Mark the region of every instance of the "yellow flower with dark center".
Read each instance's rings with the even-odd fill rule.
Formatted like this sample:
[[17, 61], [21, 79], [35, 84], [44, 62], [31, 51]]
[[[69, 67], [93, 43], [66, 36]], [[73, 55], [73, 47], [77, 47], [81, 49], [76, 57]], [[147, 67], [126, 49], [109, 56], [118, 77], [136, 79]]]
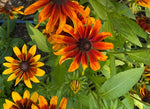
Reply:
[[39, 0], [37, 1], [25, 9], [24, 14], [27, 15], [32, 14], [38, 10], [39, 9], [43, 7], [44, 7], [40, 13], [39, 16], [39, 22], [37, 26], [35, 27], [36, 29], [39, 25], [39, 24], [48, 19], [49, 19], [49, 20], [46, 26], [46, 32], [49, 33], [53, 32], [57, 24], [58, 27], [57, 28], [56, 34], [62, 33], [61, 32], [66, 22], [67, 18], [70, 18], [72, 21], [74, 25], [74, 26], [76, 30], [77, 21], [78, 17], [77, 16], [76, 11], [80, 13], [80, 14], [84, 16], [85, 19], [86, 14], [83, 8], [83, 6], [81, 6], [77, 3], [79, 2], [68, 0]]
[[6, 109], [36, 109], [31, 107], [33, 106], [31, 105], [35, 105], [37, 108], [38, 106], [36, 103], [38, 99], [38, 93], [36, 92], [33, 93], [31, 97], [30, 98], [30, 94], [28, 90], [27, 89], [24, 93], [23, 98], [19, 95], [20, 94], [14, 91], [12, 92], [12, 96], [14, 103], [13, 102], [6, 99], [4, 105], [3, 103], [3, 108]]
[[70, 86], [71, 90], [74, 92], [75, 95], [80, 89], [81, 85], [79, 81], [78, 80], [74, 80], [70, 82]]
[[36, 52], [36, 45], [32, 46], [29, 50], [27, 54], [27, 47], [24, 43], [24, 46], [22, 48], [22, 54], [18, 47], [13, 47], [13, 50], [15, 54], [18, 58], [20, 60], [15, 60], [15, 59], [9, 56], [5, 57], [5, 60], [9, 62], [3, 63], [4, 66], [8, 67], [8, 69], [4, 70], [3, 74], [12, 74], [8, 77], [7, 81], [10, 81], [16, 78], [17, 77], [15, 84], [15, 87], [22, 79], [23, 78], [24, 78], [24, 82], [27, 87], [32, 88], [32, 85], [30, 81], [31, 80], [36, 83], [37, 83], [41, 82], [34, 76], [43, 76], [45, 73], [45, 71], [37, 67], [40, 67], [44, 65], [44, 63], [40, 62], [38, 62], [41, 57], [41, 55], [38, 55], [34, 56]]
[[141, 6], [150, 8], [150, 0], [135, 0], [138, 5], [142, 5]]
[[[57, 105], [57, 98], [58, 100], [57, 96], [53, 96], [50, 101], [50, 106], [48, 106], [48, 102], [47, 101], [43, 96], [39, 96], [39, 109], [52, 109], [56, 109]], [[67, 99], [64, 97], [63, 97], [59, 105], [58, 109], [66, 109], [67, 103]], [[36, 105], [35, 107], [34, 103], [33, 106], [34, 108], [32, 109], [38, 109]], [[49, 108], [49, 107], [50, 107], [51, 108]]]
[[13, 5], [7, 5], [9, 6], [0, 7], [0, 13], [5, 13], [3, 14], [9, 15], [10, 19], [14, 19], [14, 14], [25, 14], [19, 10], [23, 9], [21, 8], [25, 8], [23, 6], [17, 7], [11, 6]]
[[146, 89], [145, 85], [144, 83], [142, 88], [140, 85], [140, 92], [142, 101], [149, 103], [150, 103], [150, 91]]

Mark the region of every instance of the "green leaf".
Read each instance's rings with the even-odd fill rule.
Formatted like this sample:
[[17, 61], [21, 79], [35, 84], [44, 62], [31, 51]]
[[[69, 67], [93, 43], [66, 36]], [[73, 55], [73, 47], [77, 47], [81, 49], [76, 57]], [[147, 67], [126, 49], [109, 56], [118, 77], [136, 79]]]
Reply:
[[134, 109], [134, 102], [132, 98], [131, 98], [129, 94], [127, 95], [126, 95], [124, 99], [123, 98], [122, 102], [127, 109], [131, 109], [129, 108]]
[[123, 95], [126, 93], [137, 83], [141, 76], [144, 70], [144, 68], [137, 68], [129, 70], [122, 72], [121, 72], [115, 75], [111, 78], [106, 81], [101, 87], [99, 90], [100, 96], [106, 99], [113, 99]]
[[11, 38], [10, 43], [11, 47], [17, 46], [18, 47], [22, 47], [24, 43], [24, 42], [25, 41], [20, 38]]
[[107, 14], [104, 6], [101, 4], [96, 0], [89, 0], [90, 3], [99, 17], [104, 20], [105, 19], [106, 19]]
[[128, 56], [132, 59], [137, 62], [139, 62], [143, 63], [147, 65], [150, 65], [150, 59], [149, 61], [150, 57], [150, 53], [148, 51], [144, 51], [144, 52], [130, 53], [128, 53]]
[[43, 51], [46, 52], [50, 52], [50, 47], [47, 45], [50, 43], [48, 43], [46, 38], [39, 30], [34, 28], [33, 25], [28, 22], [26, 22], [26, 26], [29, 34], [32, 40], [36, 42], [38, 48]]

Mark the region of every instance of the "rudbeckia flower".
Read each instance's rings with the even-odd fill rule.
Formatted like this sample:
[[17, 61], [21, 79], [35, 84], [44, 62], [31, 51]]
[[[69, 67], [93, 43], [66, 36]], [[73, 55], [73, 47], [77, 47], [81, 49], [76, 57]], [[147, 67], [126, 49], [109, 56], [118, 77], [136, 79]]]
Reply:
[[144, 30], [147, 32], [150, 32], [150, 18], [146, 17], [137, 17], [136, 20], [137, 24]]
[[150, 0], [135, 0], [137, 4], [141, 6], [150, 8]]
[[30, 94], [28, 90], [27, 89], [24, 93], [23, 98], [19, 95], [20, 94], [14, 91], [12, 92], [12, 96], [14, 103], [13, 102], [6, 99], [4, 105], [3, 103], [3, 108], [6, 109], [36, 109], [31, 107], [33, 106], [31, 105], [39, 106], [37, 105], [36, 104], [36, 103], [38, 99], [38, 93], [36, 92], [33, 93], [31, 97], [30, 98]]
[[88, 66], [88, 57], [90, 61], [90, 67], [95, 71], [99, 69], [100, 69], [100, 65], [98, 61], [98, 60], [103, 61], [104, 61], [108, 58], [104, 54], [99, 51], [100, 50], [105, 50], [114, 48], [112, 43], [103, 42], [102, 40], [107, 37], [112, 36], [111, 33], [107, 32], [105, 32], [99, 33], [101, 26], [101, 22], [100, 20], [96, 20], [94, 25], [92, 28], [92, 22], [89, 18], [86, 26], [79, 21], [78, 22], [77, 31], [75, 34], [73, 27], [69, 25], [64, 25], [63, 31], [67, 33], [66, 35], [53, 35], [53, 40], [58, 43], [67, 44], [67, 46], [54, 53], [56, 55], [62, 55], [59, 61], [59, 64], [61, 64], [66, 60], [71, 58], [75, 58], [71, 64], [68, 70], [68, 72], [72, 72], [79, 68], [81, 62], [82, 60], [82, 65], [83, 71], [82, 73], [83, 75], [85, 70]]
[[150, 103], [150, 91], [146, 89], [145, 85], [144, 83], [142, 88], [140, 85], [140, 92], [142, 101]]
[[[50, 101], [50, 105], [49, 107], [47, 101], [43, 96], [39, 96], [39, 108], [40, 109], [56, 109], [57, 103], [57, 96], [53, 96]], [[67, 99], [64, 97], [63, 97], [59, 105], [58, 109], [66, 109], [67, 103]], [[36, 108], [36, 106], [34, 106], [35, 108], [33, 109], [37, 109], [38, 109], [38, 108]]]
[[45, 71], [37, 67], [40, 67], [44, 65], [44, 63], [40, 62], [37, 61], [40, 59], [41, 55], [38, 55], [34, 56], [36, 52], [36, 45], [32, 46], [29, 50], [27, 54], [27, 47], [24, 43], [24, 46], [22, 48], [22, 54], [18, 47], [13, 47], [13, 50], [15, 54], [18, 58], [20, 60], [15, 60], [15, 59], [9, 56], [5, 57], [5, 60], [9, 62], [3, 63], [4, 66], [8, 67], [8, 69], [4, 70], [3, 74], [12, 74], [8, 77], [7, 81], [10, 81], [16, 78], [17, 77], [15, 84], [15, 87], [22, 79], [23, 78], [24, 78], [24, 82], [27, 87], [32, 88], [32, 86], [30, 80], [31, 80], [36, 83], [37, 83], [41, 82], [34, 76], [43, 76], [45, 73]]
[[76, 12], [78, 12], [82, 15], [84, 16], [87, 14], [84, 11], [83, 6], [81, 6], [78, 4], [79, 3], [74, 1], [68, 0], [38, 0], [38, 1], [34, 3], [25, 9], [24, 14], [27, 15], [32, 14], [38, 10], [39, 9], [43, 7], [44, 7], [42, 11], [40, 12], [39, 17], [39, 21], [38, 25], [34, 28], [36, 28], [40, 25], [39, 24], [48, 19], [49, 19], [48, 24], [47, 22], [46, 29], [47, 33], [50, 33], [54, 31], [56, 25], [58, 25], [58, 30], [57, 28], [56, 34], [59, 34], [62, 30], [64, 25], [65, 25], [67, 18], [70, 18], [71, 19], [73, 23], [75, 28], [76, 28], [77, 18]]
[[147, 78], [145, 79], [148, 81], [150, 81], [150, 66], [146, 65], [144, 71], [147, 73], [143, 73], [142, 77], [143, 76]]
[[23, 12], [19, 11], [23, 8], [25, 8], [23, 6], [17, 7], [11, 6], [13, 5], [7, 5], [9, 6], [0, 7], [0, 13], [2, 13], [8, 15], [9, 15], [10, 19], [14, 19], [14, 14], [23, 14]]

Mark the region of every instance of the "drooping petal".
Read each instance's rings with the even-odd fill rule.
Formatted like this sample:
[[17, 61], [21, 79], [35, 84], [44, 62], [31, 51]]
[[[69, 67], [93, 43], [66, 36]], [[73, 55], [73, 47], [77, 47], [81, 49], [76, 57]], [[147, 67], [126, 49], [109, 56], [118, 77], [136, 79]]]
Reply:
[[58, 100], [57, 96], [53, 96], [50, 101], [50, 109], [56, 109], [57, 103], [57, 98]]
[[59, 61], [60, 66], [65, 60], [75, 57], [79, 52], [79, 50], [75, 50], [77, 51], [70, 52], [62, 56], [61, 57]]
[[24, 14], [25, 15], [33, 14], [35, 12], [39, 9], [45, 6], [51, 2], [50, 0], [38, 0], [38, 1], [34, 3], [25, 9]]
[[15, 46], [14, 48], [13, 46], [13, 50], [16, 56], [17, 56], [19, 60], [22, 60], [22, 56], [21, 52], [19, 48]]
[[99, 69], [100, 69], [100, 65], [97, 59], [96, 60], [96, 56], [95, 58], [91, 52], [88, 52], [88, 54], [90, 61], [90, 67], [95, 71]]
[[111, 37], [113, 35], [111, 33], [107, 32], [103, 32], [97, 35], [91, 39], [91, 42], [95, 42], [96, 41], [97, 42], [102, 40], [106, 38], [107, 37]]
[[96, 20], [91, 32], [89, 39], [91, 39], [97, 35], [100, 30], [101, 26], [101, 21], [100, 20]]
[[72, 63], [71, 64], [68, 70], [68, 72], [72, 72], [76, 70], [78, 68], [79, 68], [80, 65], [82, 52], [80, 51], [76, 56]]
[[48, 106], [47, 100], [42, 96], [38, 96], [40, 97], [37, 99], [39, 99], [39, 103], [40, 109], [49, 109]]
[[101, 61], [106, 61], [108, 57], [102, 53], [96, 50], [92, 49], [89, 51], [96, 59], [97, 59]]
[[26, 58], [27, 54], [27, 47], [25, 43], [22, 48], [22, 61], [25, 61], [27, 57]]
[[66, 109], [67, 103], [67, 99], [64, 97], [63, 97], [59, 105], [59, 108], [57, 109]]
[[92, 44], [93, 48], [100, 50], [113, 49], [113, 44], [112, 43], [102, 42], [93, 42]]
[[24, 75], [24, 82], [27, 87], [32, 88], [32, 85], [27, 74], [25, 72]]
[[64, 48], [63, 48], [60, 50], [56, 52], [53, 53], [56, 55], [61, 55], [69, 52], [75, 49], [76, 47], [77, 49], [77, 45], [72, 45], [68, 46]]
[[83, 70], [82, 75], [84, 75], [84, 72], [85, 70], [88, 66], [88, 60], [87, 56], [85, 52], [83, 52], [82, 55], [82, 66]]
[[19, 102], [22, 98], [18, 92], [13, 91], [12, 94], [12, 98], [15, 103], [17, 103], [18, 100]]

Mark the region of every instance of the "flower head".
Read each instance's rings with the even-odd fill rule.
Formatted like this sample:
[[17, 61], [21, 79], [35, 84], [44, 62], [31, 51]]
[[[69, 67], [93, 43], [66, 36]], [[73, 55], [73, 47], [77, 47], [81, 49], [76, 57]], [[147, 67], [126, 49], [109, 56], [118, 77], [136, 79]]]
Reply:
[[39, 17], [39, 22], [37, 26], [35, 27], [38, 27], [40, 23], [48, 19], [49, 19], [48, 24], [47, 22], [46, 29], [47, 33], [49, 33], [53, 32], [57, 24], [58, 27], [57, 28], [56, 34], [59, 34], [62, 30], [64, 25], [65, 25], [67, 18], [70, 18], [74, 24], [75, 29], [76, 27], [76, 22], [77, 24], [76, 20], [77, 18], [76, 11], [80, 13], [80, 14], [84, 16], [86, 15], [83, 9], [83, 7], [78, 4], [79, 3], [74, 1], [68, 0], [38, 0], [38, 1], [34, 3], [25, 9], [24, 14], [27, 15], [31, 14], [35, 12], [39, 9], [43, 7], [44, 7], [42, 11], [40, 12]]
[[68, 70], [70, 72], [72, 72], [76, 70], [80, 65], [81, 61], [82, 61], [82, 65], [83, 71], [82, 73], [83, 75], [85, 70], [88, 66], [88, 58], [89, 56], [90, 63], [90, 67], [95, 71], [99, 69], [100, 69], [100, 65], [98, 61], [98, 60], [103, 61], [104, 61], [108, 58], [104, 54], [99, 51], [100, 50], [105, 50], [114, 48], [112, 43], [102, 42], [103, 39], [107, 37], [112, 36], [111, 33], [107, 32], [105, 32], [99, 33], [101, 26], [101, 22], [100, 20], [96, 20], [94, 25], [92, 28], [92, 21], [89, 19], [88, 18], [87, 25], [83, 25], [79, 20], [78, 22], [77, 31], [75, 34], [73, 27], [69, 25], [64, 25], [63, 31], [67, 33], [66, 35], [53, 35], [53, 40], [58, 43], [66, 44], [67, 46], [54, 53], [56, 55], [62, 55], [59, 61], [59, 64], [61, 64], [66, 60], [71, 58], [75, 58], [71, 64]]
[[34, 109], [36, 108], [31, 108], [33, 104], [34, 105], [38, 107], [38, 105], [36, 103], [38, 99], [38, 93], [36, 92], [33, 93], [31, 97], [30, 98], [30, 94], [28, 90], [27, 89], [24, 93], [23, 98], [19, 95], [20, 94], [14, 91], [12, 92], [12, 96], [14, 103], [13, 102], [6, 99], [4, 105], [3, 103], [3, 108], [6, 109]]
[[10, 81], [16, 78], [17, 77], [15, 84], [15, 87], [22, 79], [23, 77], [24, 79], [24, 83], [25, 83], [27, 87], [32, 88], [32, 86], [30, 80], [31, 80], [36, 83], [37, 83], [41, 82], [34, 76], [43, 76], [45, 73], [45, 71], [37, 67], [40, 67], [44, 65], [44, 63], [40, 62], [37, 61], [40, 59], [41, 55], [38, 55], [34, 56], [36, 52], [36, 45], [32, 46], [29, 50], [27, 54], [27, 47], [24, 43], [24, 46], [22, 48], [22, 54], [18, 47], [15, 46], [13, 49], [13, 50], [15, 54], [18, 58], [20, 60], [15, 60], [15, 59], [9, 56], [5, 57], [5, 60], [9, 62], [3, 63], [4, 66], [8, 67], [8, 69], [4, 70], [3, 74], [11, 74], [7, 80], [8, 81]]
[[141, 6], [150, 8], [150, 0], [135, 0], [138, 5], [142, 5]]
[[23, 6], [17, 7], [11, 6], [13, 5], [7, 5], [9, 6], [0, 7], [0, 13], [5, 13], [3, 14], [9, 15], [10, 19], [14, 19], [14, 14], [23, 14], [23, 12], [19, 11], [23, 8], [25, 8]]
[[150, 32], [150, 18], [146, 17], [137, 17], [136, 20], [137, 24], [144, 30], [147, 32]]
[[[39, 96], [39, 108], [41, 109], [56, 109], [57, 103], [57, 96], [53, 96], [50, 101], [50, 106], [48, 106], [48, 104], [46, 100], [43, 96]], [[66, 109], [67, 103], [67, 99], [64, 97], [63, 97], [59, 105], [59, 109]], [[50, 107], [51, 108], [49, 108], [49, 107]]]
[[140, 92], [142, 101], [150, 103], [150, 91], [146, 89], [145, 85], [144, 83], [142, 88], [140, 85]]

